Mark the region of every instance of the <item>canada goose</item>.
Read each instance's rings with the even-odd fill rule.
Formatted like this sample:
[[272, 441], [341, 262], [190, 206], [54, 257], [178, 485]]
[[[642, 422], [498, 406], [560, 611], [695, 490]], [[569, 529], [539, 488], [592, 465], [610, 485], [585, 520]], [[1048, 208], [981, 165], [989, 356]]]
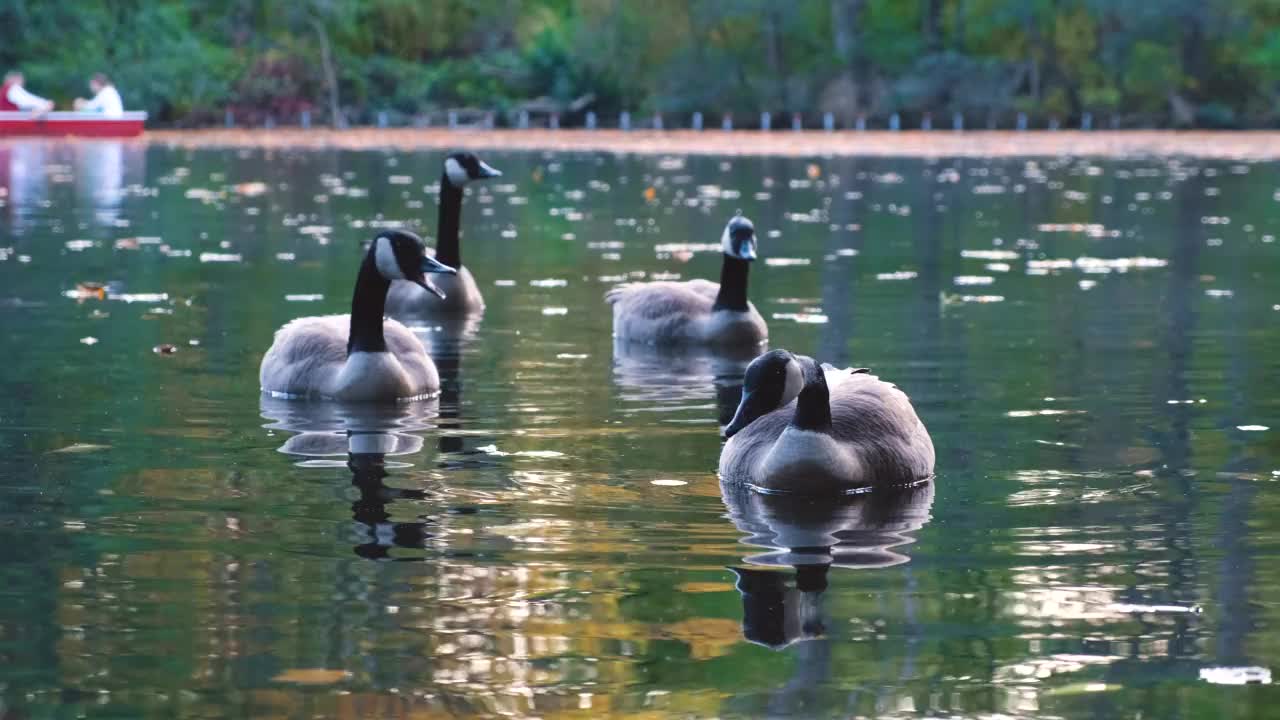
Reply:
[[317, 397], [350, 401], [394, 401], [434, 393], [440, 388], [437, 370], [421, 341], [403, 324], [383, 317], [386, 296], [392, 280], [410, 280], [436, 295], [444, 295], [426, 275], [455, 273], [454, 269], [425, 254], [423, 240], [410, 232], [386, 231], [375, 237], [362, 261], [353, 293], [351, 314], [297, 318], [279, 329], [260, 366], [260, 385], [265, 393], [295, 397]]
[[445, 159], [441, 176], [436, 249], [432, 253], [437, 260], [446, 265], [457, 269], [456, 275], [439, 279], [438, 283], [444, 294], [439, 296], [425, 291], [413, 282], [394, 281], [387, 297], [386, 308], [390, 315], [401, 317], [427, 314], [463, 315], [477, 313], [484, 309], [483, 297], [471, 273], [461, 262], [459, 229], [464, 190], [468, 182], [501, 176], [501, 172], [488, 165], [469, 152], [453, 153]]
[[767, 339], [767, 326], [759, 313], [747, 299], [747, 285], [750, 263], [757, 258], [754, 225], [746, 218], [738, 214], [727, 223], [721, 238], [723, 256], [720, 284], [701, 279], [680, 282], [662, 281], [624, 285], [607, 292], [606, 301], [612, 305], [614, 335], [617, 339], [658, 345], [697, 345], [726, 346], [759, 345]]
[[862, 369], [839, 370], [784, 350], [774, 350], [752, 361], [744, 377], [743, 396], [735, 416], [723, 434], [729, 438], [721, 453], [719, 472], [728, 481], [744, 482], [764, 491], [805, 494], [827, 494], [914, 483], [932, 477], [935, 459], [932, 441], [904, 392]]

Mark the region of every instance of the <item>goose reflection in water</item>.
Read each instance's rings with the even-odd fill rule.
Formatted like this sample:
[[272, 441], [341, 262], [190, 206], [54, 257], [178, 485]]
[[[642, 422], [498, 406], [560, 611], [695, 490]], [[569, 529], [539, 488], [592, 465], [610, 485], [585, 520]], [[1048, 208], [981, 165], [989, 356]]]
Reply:
[[440, 468], [449, 469], [486, 466], [490, 464], [488, 455], [473, 447], [468, 450], [463, 419], [461, 413], [464, 382], [461, 370], [461, 361], [468, 353], [477, 352], [478, 334], [483, 313], [473, 313], [463, 315], [432, 318], [428, 327], [422, 327], [420, 318], [415, 318], [411, 327], [423, 342], [436, 365], [441, 383], [438, 405], [437, 429]]
[[438, 399], [388, 406], [298, 402], [262, 396], [261, 415], [272, 422], [264, 427], [293, 433], [278, 450], [283, 453], [304, 458], [298, 464], [305, 467], [346, 467], [352, 472], [352, 485], [359, 492], [351, 507], [358, 542], [353, 549], [356, 555], [370, 559], [413, 559], [392, 557], [392, 548], [424, 549], [436, 534], [437, 519], [430, 515], [420, 515], [415, 521], [393, 522], [388, 506], [398, 501], [422, 503], [435, 496], [430, 490], [396, 488], [385, 484], [389, 469], [413, 467], [411, 463], [393, 459], [420, 453], [426, 443], [419, 432], [434, 429], [438, 413]]
[[[740, 542], [764, 549], [743, 559], [747, 566], [732, 568], [744, 607], [743, 632], [748, 641], [779, 649], [798, 641], [823, 637], [829, 623], [821, 606], [831, 568], [881, 569], [910, 562], [905, 548], [916, 541], [913, 534], [929, 522], [935, 484], [928, 482], [920, 486], [862, 495], [818, 498], [763, 494], [739, 484], [721, 483], [722, 496], [736, 529], [746, 534]], [[793, 572], [781, 572], [776, 568], [790, 568]]]
[[650, 403], [664, 410], [691, 409], [690, 403], [702, 404], [709, 400], [708, 387], [713, 387], [719, 425], [727, 425], [732, 418], [741, 398], [743, 376], [750, 361], [766, 350], [765, 346], [719, 349], [691, 347], [661, 347], [615, 339], [613, 345], [613, 375], [622, 400], [635, 403]]

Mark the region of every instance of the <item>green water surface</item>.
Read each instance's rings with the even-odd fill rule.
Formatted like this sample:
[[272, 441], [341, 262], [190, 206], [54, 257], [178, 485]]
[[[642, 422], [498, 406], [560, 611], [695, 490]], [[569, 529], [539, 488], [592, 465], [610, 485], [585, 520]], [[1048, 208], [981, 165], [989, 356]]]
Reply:
[[[261, 399], [256, 370], [276, 328], [295, 316], [346, 312], [363, 242], [385, 225], [434, 234], [439, 153], [183, 150], [126, 143], [0, 144], [0, 718], [780, 717], [1280, 718], [1271, 672], [1280, 662], [1280, 254], [1280, 165], [1168, 159], [916, 160], [697, 158], [483, 152], [505, 177], [468, 190], [462, 254], [489, 303], [483, 319], [463, 327], [420, 327], [445, 380], [441, 398], [382, 410]], [[937, 445], [937, 483], [905, 496], [810, 503], [720, 491], [718, 427], [735, 405], [740, 359], [615, 350], [603, 292], [626, 279], [717, 277], [721, 226], [739, 208], [756, 222], [761, 242], [749, 293], [770, 324], [771, 345], [872, 369], [908, 392]]]

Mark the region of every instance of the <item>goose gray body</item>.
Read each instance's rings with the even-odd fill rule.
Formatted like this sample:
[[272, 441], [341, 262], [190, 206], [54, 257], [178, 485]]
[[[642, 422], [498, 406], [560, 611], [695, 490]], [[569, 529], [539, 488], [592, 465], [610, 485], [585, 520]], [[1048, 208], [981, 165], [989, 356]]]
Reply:
[[439, 390], [439, 379], [436, 367], [418, 337], [399, 321], [384, 319], [383, 328], [387, 349], [383, 352], [354, 352], [349, 355], [347, 350], [351, 318], [348, 314], [298, 318], [279, 329], [260, 367], [260, 384], [265, 391], [281, 395], [359, 401], [386, 399], [406, 399], [430, 394]]
[[747, 299], [747, 284], [750, 263], [756, 259], [756, 241], [754, 227], [748, 219], [739, 215], [730, 219], [722, 234], [722, 262], [720, 283], [699, 279], [680, 282], [660, 281], [622, 285], [609, 291], [604, 298], [612, 307], [614, 336], [617, 340], [663, 346], [739, 347], [760, 345], [767, 340], [767, 326], [761, 315]]
[[[902, 485], [928, 479], [934, 472], [935, 454], [931, 438], [904, 392], [864, 370], [838, 370], [828, 365], [822, 366], [820, 383], [810, 377], [800, 394], [794, 391], [796, 366], [804, 361], [792, 359], [784, 364], [777, 377], [777, 402], [770, 404], [771, 409], [743, 423], [736, 417], [730, 427], [731, 437], [723, 448], [718, 471], [726, 482], [748, 483], [763, 490], [807, 494], [829, 494], [869, 487]], [[829, 418], [817, 423], [801, 422], [805, 404], [819, 401], [803, 395], [819, 384], [825, 392]], [[766, 362], [790, 353], [775, 350], [752, 363]], [[745, 393], [739, 416], [749, 400]]]
[[759, 345], [767, 339], [767, 327], [763, 318], [749, 301], [746, 310], [715, 309], [715, 304], [720, 285], [703, 279], [683, 282], [663, 281], [621, 286], [610, 291], [605, 300], [612, 305], [614, 334], [617, 339], [656, 345], [713, 345], [740, 346]]

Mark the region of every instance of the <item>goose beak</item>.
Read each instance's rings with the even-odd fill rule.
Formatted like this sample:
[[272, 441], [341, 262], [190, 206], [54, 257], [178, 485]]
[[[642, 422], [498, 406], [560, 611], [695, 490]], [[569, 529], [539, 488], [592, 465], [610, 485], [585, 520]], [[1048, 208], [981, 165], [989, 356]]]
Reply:
[[479, 173], [480, 171], [479, 179], [484, 179], [498, 177], [502, 177], [502, 172], [494, 168], [483, 161], [479, 161]]
[[740, 431], [756, 418], [752, 415], [753, 409], [752, 396], [751, 392], [744, 390], [740, 403], [730, 423], [723, 429], [722, 434], [725, 439], [731, 438]]
[[442, 300], [446, 298], [446, 294], [428, 278], [424, 275], [420, 280], [414, 282], [418, 285]]
[[414, 282], [442, 300], [446, 297], [445, 293], [428, 278], [428, 274], [448, 274], [453, 275], [457, 273], [456, 269], [439, 262], [432, 256], [424, 255], [421, 270], [421, 277]]
[[754, 232], [740, 233], [731, 236], [730, 240], [731, 246], [731, 254], [742, 260], [749, 262], [753, 261], [757, 259], [757, 240]]

